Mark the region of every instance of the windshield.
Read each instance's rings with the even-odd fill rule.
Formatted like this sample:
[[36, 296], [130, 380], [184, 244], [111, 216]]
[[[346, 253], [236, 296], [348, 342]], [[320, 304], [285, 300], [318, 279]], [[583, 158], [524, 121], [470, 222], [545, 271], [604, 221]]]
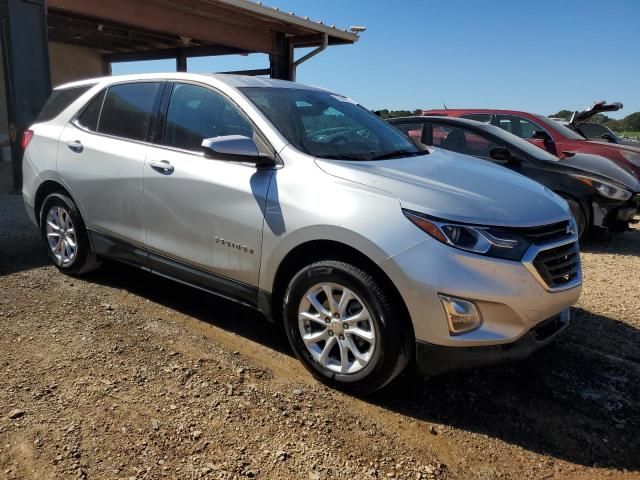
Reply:
[[372, 160], [425, 154], [429, 151], [417, 146], [400, 132], [375, 115], [346, 97], [327, 92], [292, 88], [275, 88], [245, 87], [240, 89], [258, 108], [290, 143], [299, 150], [315, 157], [354, 160]]
[[507, 146], [511, 145], [522, 151], [526, 154], [536, 159], [546, 161], [558, 161], [558, 158], [532, 143], [493, 125], [483, 124], [482, 128], [501, 140], [503, 140]]
[[570, 128], [565, 126], [558, 122], [550, 119], [542, 115], [534, 115], [543, 125], [551, 128], [557, 131], [561, 135], [566, 138], [572, 140], [585, 140], [585, 138], [581, 135]]

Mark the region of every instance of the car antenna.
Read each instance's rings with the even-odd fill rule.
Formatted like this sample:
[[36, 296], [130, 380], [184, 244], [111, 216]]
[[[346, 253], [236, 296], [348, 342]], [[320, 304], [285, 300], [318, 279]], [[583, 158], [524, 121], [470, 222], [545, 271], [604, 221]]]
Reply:
[[448, 110], [448, 109], [445, 102], [444, 101], [443, 97], [441, 97], [442, 102], [443, 106], [444, 109], [447, 110]]

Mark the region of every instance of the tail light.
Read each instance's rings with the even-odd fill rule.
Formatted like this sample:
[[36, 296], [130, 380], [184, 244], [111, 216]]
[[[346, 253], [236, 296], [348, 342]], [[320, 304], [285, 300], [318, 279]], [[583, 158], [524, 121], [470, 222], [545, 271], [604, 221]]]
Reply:
[[25, 150], [32, 139], [34, 135], [34, 131], [32, 130], [25, 130], [22, 137], [21, 143], [21, 147], [23, 151]]

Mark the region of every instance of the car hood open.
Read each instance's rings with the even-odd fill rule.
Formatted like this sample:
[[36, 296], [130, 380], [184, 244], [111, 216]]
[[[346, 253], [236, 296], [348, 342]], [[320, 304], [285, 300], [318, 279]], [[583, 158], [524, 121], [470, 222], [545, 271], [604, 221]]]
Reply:
[[610, 104], [605, 101], [599, 101], [582, 111], [578, 112], [574, 112], [569, 122], [570, 125], [575, 128], [585, 122], [590, 118], [599, 113], [617, 111], [623, 108], [623, 104], [619, 102], [610, 103]]
[[428, 155], [377, 161], [352, 161], [316, 159], [318, 166], [329, 174], [385, 191], [399, 198], [402, 207], [446, 220], [482, 225], [524, 227], [545, 225], [565, 220], [569, 217], [568, 208], [565, 201], [543, 186], [502, 166], [497, 166], [476, 158], [436, 148]]

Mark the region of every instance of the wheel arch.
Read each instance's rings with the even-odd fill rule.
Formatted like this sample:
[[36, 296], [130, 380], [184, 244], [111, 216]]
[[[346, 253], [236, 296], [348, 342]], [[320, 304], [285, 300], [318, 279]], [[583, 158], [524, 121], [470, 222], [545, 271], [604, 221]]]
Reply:
[[271, 308], [274, 320], [278, 323], [282, 321], [282, 308], [285, 291], [292, 277], [305, 266], [321, 260], [338, 260], [346, 262], [363, 269], [374, 277], [389, 296], [394, 306], [399, 309], [399, 317], [410, 330], [411, 338], [415, 340], [413, 326], [408, 309], [400, 293], [390, 278], [383, 269], [366, 255], [352, 246], [333, 240], [324, 239], [308, 241], [293, 248], [281, 261], [276, 271], [272, 287]]
[[75, 202], [69, 190], [60, 183], [54, 180], [46, 180], [37, 189], [34, 201], [34, 208], [35, 216], [39, 226], [40, 226], [41, 216], [41, 209], [45, 199], [52, 193], [63, 193]]
[[566, 199], [570, 199], [578, 203], [582, 210], [585, 215], [586, 220], [585, 233], [592, 227], [593, 219], [593, 215], [592, 206], [590, 201], [584, 197], [579, 197], [572, 194], [563, 190], [558, 189], [553, 192]]

